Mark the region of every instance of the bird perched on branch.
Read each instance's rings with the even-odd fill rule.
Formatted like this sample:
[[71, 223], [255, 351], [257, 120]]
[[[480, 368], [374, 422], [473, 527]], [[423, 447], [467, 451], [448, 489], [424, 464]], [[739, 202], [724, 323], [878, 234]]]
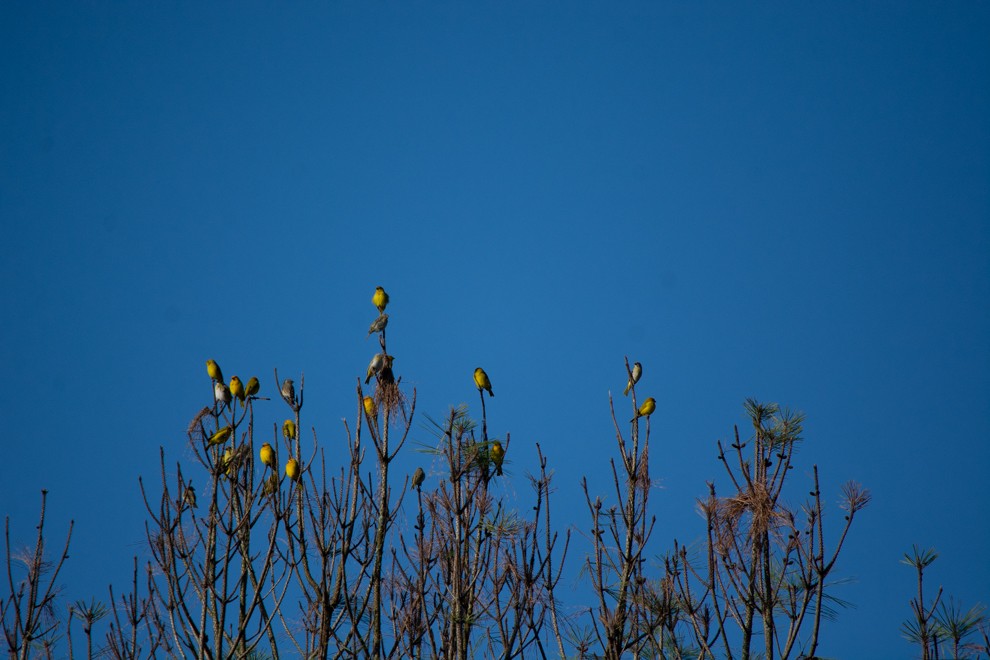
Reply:
[[482, 368], [479, 367], [474, 370], [474, 381], [479, 391], [486, 389], [490, 397], [494, 396], [490, 380], [487, 374]]
[[235, 375], [231, 378], [229, 386], [231, 395], [235, 397], [242, 402], [245, 400], [245, 392], [244, 387], [238, 376]]
[[421, 467], [417, 467], [413, 475], [412, 480], [412, 485], [414, 488], [421, 489], [421, 486], [425, 480], [425, 473]]
[[642, 374], [642, 368], [640, 362], [635, 362], [631, 371], [631, 377], [628, 381], [627, 385], [624, 391], [624, 396], [628, 394], [633, 385], [637, 383], [640, 379]]
[[376, 353], [373, 357], [368, 367], [366, 381], [365, 379], [365, 384], [369, 383], [372, 376], [377, 374], [384, 368], [386, 355], [383, 353]]
[[285, 379], [281, 388], [281, 394], [284, 400], [291, 406], [295, 406], [295, 395], [294, 382], [290, 379]]
[[262, 463], [267, 466], [274, 468], [275, 464], [275, 453], [270, 443], [264, 442], [259, 451], [259, 456]]
[[245, 389], [245, 393], [247, 397], [252, 397], [258, 394], [260, 387], [260, 383], [257, 377], [251, 377], [248, 382]]
[[197, 508], [197, 503], [195, 490], [191, 484], [187, 485], [184, 491], [183, 500], [185, 504], [192, 508]]
[[231, 393], [227, 386], [221, 381], [217, 381], [214, 386], [215, 401], [225, 405], [229, 405], [231, 401]]
[[363, 398], [363, 406], [365, 411], [368, 416], [373, 418], [377, 416], [377, 407], [372, 397], [368, 396]]
[[388, 323], [389, 318], [388, 314], [381, 313], [369, 327], [368, 336], [376, 332], [379, 332], [385, 329]]
[[210, 446], [221, 444], [227, 441], [230, 437], [233, 431], [232, 426], [225, 426], [211, 435], [207, 441]]
[[641, 417], [648, 417], [656, 410], [656, 401], [651, 397], [645, 400], [641, 405], [633, 419], [629, 420], [631, 422]]
[[296, 436], [296, 425], [294, 421], [290, 419], [286, 419], [283, 424], [282, 431], [284, 437], [288, 439], [294, 439]]
[[389, 296], [381, 286], [377, 286], [371, 302], [377, 307], [380, 314], [384, 313], [384, 311], [389, 302]]
[[285, 472], [288, 477], [293, 480], [298, 480], [300, 473], [300, 466], [298, 462], [295, 458], [290, 458], [287, 463], [285, 468]]
[[503, 474], [502, 465], [504, 458], [505, 452], [499, 440], [493, 440], [490, 451], [490, 455], [496, 469], [496, 474], [500, 476]]
[[221, 369], [215, 361], [211, 359], [206, 361], [207, 372], [211, 379], [217, 382], [222, 383], [223, 381], [223, 377]]

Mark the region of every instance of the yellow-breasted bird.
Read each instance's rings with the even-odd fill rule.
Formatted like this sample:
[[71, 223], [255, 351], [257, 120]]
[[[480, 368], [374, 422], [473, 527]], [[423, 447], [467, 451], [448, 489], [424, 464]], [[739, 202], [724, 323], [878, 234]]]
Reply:
[[235, 397], [242, 402], [245, 400], [245, 390], [243, 385], [238, 376], [234, 375], [230, 380], [229, 387], [231, 395]]
[[196, 508], [197, 504], [195, 490], [191, 484], [186, 486], [183, 497], [183, 501], [192, 508]]
[[419, 489], [425, 480], [425, 473], [421, 467], [417, 467], [413, 475], [412, 480], [412, 487]]
[[377, 307], [380, 314], [384, 313], [385, 308], [389, 302], [389, 296], [381, 286], [377, 286], [371, 302]]
[[298, 462], [295, 458], [290, 458], [287, 463], [285, 468], [285, 472], [288, 477], [293, 480], [298, 480], [300, 473], [300, 466]]
[[383, 353], [376, 353], [369, 364], [365, 384], [369, 383], [372, 376], [377, 374], [384, 368], [386, 355]]
[[222, 372], [218, 364], [214, 360], [210, 359], [206, 361], [206, 365], [208, 374], [212, 380], [222, 383], [223, 381], [223, 377]]
[[389, 318], [388, 314], [381, 313], [369, 327], [368, 336], [376, 332], [379, 332], [385, 329], [388, 323]]
[[291, 406], [295, 404], [295, 395], [294, 382], [290, 379], [285, 379], [281, 388], [281, 394], [284, 400]]
[[283, 424], [282, 431], [284, 437], [288, 439], [294, 439], [296, 435], [296, 426], [293, 420], [289, 419], [286, 419]]
[[225, 405], [229, 405], [231, 401], [231, 393], [227, 386], [221, 381], [217, 381], [214, 386], [215, 401], [220, 402]]
[[631, 422], [641, 417], [648, 417], [656, 410], [656, 403], [653, 397], [649, 397], [641, 405], [634, 418], [629, 421]]
[[365, 396], [363, 399], [363, 406], [365, 411], [368, 416], [373, 418], [377, 416], [377, 407], [375, 403], [373, 398], [369, 396]]
[[631, 371], [631, 378], [628, 380], [627, 385], [624, 391], [624, 396], [628, 394], [633, 385], [637, 383], [640, 379], [642, 374], [642, 368], [640, 362], [635, 362]]
[[231, 447], [227, 447], [224, 452], [221, 463], [221, 467], [224, 469], [227, 476], [231, 477], [235, 471], [234, 460], [234, 454]]
[[480, 392], [483, 389], [488, 391], [490, 397], [494, 396], [490, 380], [487, 374], [482, 368], [479, 367], [474, 370], [474, 381]]
[[233, 431], [232, 426], [226, 426], [213, 433], [207, 441], [208, 445], [217, 445], [226, 442], [230, 437]]
[[262, 463], [267, 466], [274, 468], [275, 466], [275, 453], [270, 443], [264, 442], [259, 451], [259, 456]]
[[504, 458], [505, 452], [499, 440], [494, 440], [490, 450], [490, 456], [495, 466], [497, 475], [503, 475], [502, 466]]
[[247, 397], [252, 397], [258, 394], [260, 390], [260, 383], [257, 377], [251, 377], [248, 382], [245, 389], [245, 393]]

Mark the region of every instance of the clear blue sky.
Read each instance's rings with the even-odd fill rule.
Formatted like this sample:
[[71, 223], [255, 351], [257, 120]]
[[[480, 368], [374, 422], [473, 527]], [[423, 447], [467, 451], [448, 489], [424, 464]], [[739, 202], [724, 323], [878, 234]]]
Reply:
[[[155, 481], [160, 444], [171, 461], [188, 459], [183, 430], [211, 395], [203, 361], [215, 357], [228, 375], [260, 376], [264, 394], [272, 394], [272, 372], [306, 374], [305, 420], [329, 447], [341, 437], [341, 417], [355, 417], [354, 385], [375, 349], [366, 336], [375, 284], [392, 294], [389, 346], [404, 382], [419, 389], [419, 410], [440, 417], [450, 404], [477, 401], [470, 373], [485, 365], [495, 388], [490, 425], [513, 438], [504, 495], [523, 507], [538, 440], [556, 472], [558, 524], [588, 528], [578, 485], [581, 474], [607, 495], [606, 461], [615, 454], [607, 397], [624, 385], [623, 355], [644, 363], [640, 395], [658, 398], [653, 452], [655, 553], [704, 533], [693, 506], [709, 479], [726, 488], [713, 445], [742, 420], [743, 398], [777, 401], [809, 415], [792, 494], [799, 502], [815, 462], [831, 505], [845, 480], [859, 480], [875, 494], [835, 571], [854, 580], [835, 593], [856, 605], [829, 627], [822, 653], [838, 657], [905, 657], [912, 651], [898, 634], [915, 583], [899, 559], [915, 542], [941, 551], [930, 578], [967, 604], [990, 601], [990, 81], [990, 5], [981, 2], [765, 3], [328, 3], [297, 5], [90, 2], [0, 4], [0, 376], [5, 459], [0, 465], [0, 511], [13, 517], [15, 540], [30, 542], [41, 488], [48, 488], [52, 539], [74, 518], [77, 525], [64, 581], [66, 601], [105, 595], [107, 583], [126, 584], [132, 554], [146, 555], [137, 475]], [[285, 409], [258, 405], [261, 418], [281, 421]], [[399, 460], [407, 470], [423, 459], [411, 451]]]

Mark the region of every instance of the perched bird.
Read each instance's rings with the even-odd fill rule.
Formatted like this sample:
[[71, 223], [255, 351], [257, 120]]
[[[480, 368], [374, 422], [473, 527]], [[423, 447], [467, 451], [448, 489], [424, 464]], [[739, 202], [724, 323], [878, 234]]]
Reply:
[[425, 479], [425, 473], [421, 467], [417, 467], [413, 475], [412, 480], [412, 486], [415, 488], [420, 489]]
[[215, 401], [225, 405], [229, 405], [231, 401], [231, 393], [227, 386], [221, 381], [217, 381], [214, 386]]
[[221, 444], [227, 441], [230, 437], [233, 431], [232, 426], [225, 426], [211, 435], [207, 442], [210, 446]]
[[483, 389], [488, 391], [490, 397], [494, 396], [491, 384], [488, 376], [482, 368], [479, 367], [474, 370], [474, 380], [479, 391], [483, 390]]
[[394, 356], [386, 355], [384, 358], [384, 365], [381, 370], [380, 377], [381, 382], [385, 384], [390, 384], [395, 382], [392, 366], [394, 360]]
[[641, 417], [648, 417], [656, 410], [656, 401], [651, 397], [645, 400], [641, 405], [634, 418], [629, 421], [631, 422]]
[[285, 379], [281, 388], [281, 394], [284, 400], [291, 406], [295, 405], [295, 395], [294, 382], [290, 379]]
[[373, 418], [377, 416], [377, 407], [372, 397], [368, 396], [363, 398], [363, 406], [365, 411], [368, 416]]
[[219, 383], [223, 383], [223, 377], [222, 372], [218, 364], [214, 360], [210, 359], [206, 361], [207, 372], [211, 379]]
[[295, 458], [290, 458], [287, 463], [285, 468], [285, 472], [288, 477], [293, 480], [298, 480], [300, 473], [300, 466], [298, 462]]
[[369, 364], [365, 384], [368, 384], [372, 375], [376, 375], [384, 368], [386, 355], [383, 353], [376, 353]]
[[270, 443], [264, 442], [259, 451], [259, 456], [262, 463], [267, 466], [274, 468], [275, 466], [275, 453]]
[[373, 295], [372, 302], [377, 308], [380, 314], [383, 314], [386, 307], [389, 302], [389, 297], [382, 287], [378, 285]]
[[197, 504], [195, 490], [191, 484], [186, 486], [183, 497], [183, 501], [192, 508], [196, 508]]
[[635, 362], [632, 369], [631, 373], [631, 377], [628, 381], [627, 385], [624, 391], [624, 396], [628, 394], [633, 385], [637, 383], [640, 379], [642, 374], [642, 368], [640, 362]]
[[225, 472], [228, 477], [232, 477], [235, 471], [234, 458], [234, 454], [231, 447], [227, 447], [221, 461], [221, 467]]
[[385, 329], [388, 323], [389, 318], [388, 314], [381, 313], [376, 319], [369, 327], [368, 336], [376, 332], [379, 332]]
[[289, 419], [286, 419], [283, 424], [282, 431], [284, 437], [288, 439], [294, 439], [296, 436], [296, 426], [293, 420]]
[[230, 381], [229, 388], [231, 395], [235, 397], [242, 402], [245, 400], [245, 390], [243, 385], [238, 376], [234, 375]]
[[497, 475], [503, 475], [502, 466], [504, 458], [505, 452], [499, 440], [494, 440], [492, 444], [490, 451], [491, 458], [495, 466]]
[[248, 382], [245, 389], [245, 393], [247, 397], [252, 397], [258, 394], [260, 387], [260, 383], [257, 377], [251, 377]]
[[278, 478], [277, 473], [273, 472], [269, 479], [265, 483], [263, 490], [263, 495], [270, 495], [278, 490]]

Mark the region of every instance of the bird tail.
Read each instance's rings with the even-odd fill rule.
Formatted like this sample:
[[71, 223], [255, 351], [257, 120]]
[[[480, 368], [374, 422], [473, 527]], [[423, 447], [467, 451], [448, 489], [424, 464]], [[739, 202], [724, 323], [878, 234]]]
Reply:
[[623, 394], [625, 396], [627, 396], [632, 386], [631, 380], [625, 388]]

